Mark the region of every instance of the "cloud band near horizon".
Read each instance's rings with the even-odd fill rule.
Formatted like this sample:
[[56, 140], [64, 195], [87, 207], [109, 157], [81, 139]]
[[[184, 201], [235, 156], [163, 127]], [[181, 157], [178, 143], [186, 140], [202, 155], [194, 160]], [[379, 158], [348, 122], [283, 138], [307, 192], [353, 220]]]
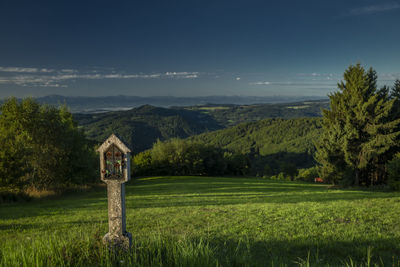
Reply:
[[74, 69], [63, 69], [59, 70], [42, 68], [20, 67], [0, 67], [0, 84], [12, 84], [21, 86], [44, 87], [69, 87], [62, 82], [77, 80], [90, 80], [113, 79], [195, 79], [200, 76], [200, 72], [175, 72], [153, 73], [146, 73], [132, 74], [118, 73], [115, 71], [108, 72], [97, 70], [86, 72], [79, 71]]

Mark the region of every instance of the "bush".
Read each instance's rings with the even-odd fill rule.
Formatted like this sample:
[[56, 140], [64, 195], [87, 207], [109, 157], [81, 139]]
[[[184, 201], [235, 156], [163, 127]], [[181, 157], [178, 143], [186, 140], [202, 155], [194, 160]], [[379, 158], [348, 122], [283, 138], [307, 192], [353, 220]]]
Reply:
[[316, 166], [309, 168], [305, 169], [301, 169], [300, 168], [299, 173], [295, 179], [297, 180], [309, 182], [314, 182], [314, 179], [318, 177], [319, 177], [319, 171], [317, 166]]
[[150, 151], [145, 151], [136, 155], [132, 158], [132, 176], [140, 176], [151, 175], [156, 171], [151, 168], [153, 168], [152, 163], [152, 159]]
[[290, 177], [285, 175], [285, 173], [284, 172], [280, 172], [279, 174], [272, 176], [271, 175], [271, 179], [276, 180], [283, 180], [287, 181], [290, 180]]
[[400, 153], [397, 153], [392, 160], [387, 163], [388, 177], [388, 184], [393, 190], [400, 191]]

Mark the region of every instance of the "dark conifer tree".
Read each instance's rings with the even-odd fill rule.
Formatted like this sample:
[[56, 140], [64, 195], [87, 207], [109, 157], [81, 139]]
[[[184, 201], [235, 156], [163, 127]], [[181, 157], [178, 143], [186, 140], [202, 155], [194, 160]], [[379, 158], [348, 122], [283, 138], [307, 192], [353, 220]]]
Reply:
[[400, 99], [400, 79], [397, 79], [395, 82], [391, 92], [391, 97], [394, 98]]
[[396, 145], [396, 139], [400, 134], [399, 130], [400, 120], [392, 116], [394, 107], [394, 100], [390, 100], [386, 88], [377, 89], [377, 74], [371, 67], [367, 72], [358, 64], [354, 66], [352, 65], [344, 72], [344, 80], [338, 84], [339, 91], [329, 96], [331, 101], [329, 110], [323, 110], [323, 133], [318, 146], [317, 159], [322, 165], [322, 175], [326, 175], [329, 180], [335, 173], [339, 176], [347, 173], [352, 183], [356, 185], [363, 183], [368, 185], [382, 182], [385, 176], [384, 165], [393, 155], [393, 149]]

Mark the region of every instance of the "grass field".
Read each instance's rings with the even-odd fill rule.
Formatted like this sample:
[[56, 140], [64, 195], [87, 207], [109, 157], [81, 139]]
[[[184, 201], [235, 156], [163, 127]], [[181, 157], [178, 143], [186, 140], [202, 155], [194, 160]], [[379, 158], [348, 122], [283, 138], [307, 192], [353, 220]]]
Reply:
[[127, 230], [133, 234], [133, 248], [129, 251], [116, 254], [102, 245], [101, 238], [107, 231], [107, 207], [106, 190], [68, 195], [58, 198], [0, 205], [0, 266], [283, 266], [400, 266], [400, 193], [329, 189], [324, 185], [275, 181], [251, 178], [175, 177], [156, 177], [131, 181], [127, 187]]

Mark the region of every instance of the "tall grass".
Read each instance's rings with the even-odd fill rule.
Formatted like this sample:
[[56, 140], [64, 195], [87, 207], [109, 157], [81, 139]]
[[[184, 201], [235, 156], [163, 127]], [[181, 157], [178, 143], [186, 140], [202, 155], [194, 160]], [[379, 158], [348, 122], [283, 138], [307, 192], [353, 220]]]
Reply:
[[[372, 248], [368, 247], [365, 253], [365, 259], [358, 262], [350, 258], [341, 260], [338, 264], [330, 264], [320, 259], [318, 251], [312, 254], [309, 250], [306, 257], [292, 261], [282, 258], [272, 258], [262, 263], [258, 262], [251, 250], [251, 240], [242, 238], [234, 247], [213, 244], [201, 238], [197, 240], [181, 239], [177, 240], [172, 238], [164, 237], [159, 234], [154, 234], [140, 240], [133, 240], [132, 247], [128, 250], [113, 250], [103, 244], [99, 231], [90, 234], [79, 232], [64, 234], [56, 232], [46, 234], [34, 239], [17, 240], [8, 243], [8, 246], [2, 248], [0, 256], [0, 267], [17, 266], [29, 267], [34, 266], [136, 266], [223, 266], [302, 266], [306, 267], [313, 266], [341, 266], [356, 267], [389, 266], [380, 259], [374, 263], [372, 259]], [[400, 262], [392, 260], [391, 267], [400, 266]]]
[[0, 208], [0, 266], [203, 266], [387, 266], [400, 266], [400, 197], [399, 193], [371, 192], [352, 190], [330, 190], [325, 186], [291, 182], [282, 182], [254, 179], [195, 177], [160, 177], [136, 181], [127, 187], [127, 230], [133, 234], [132, 249], [125, 251], [115, 251], [103, 245], [102, 238], [107, 231], [107, 202], [105, 189], [37, 201], [4, 204]]
[[24, 240], [15, 240], [15, 242], [9, 242], [6, 247], [2, 247], [0, 261], [0, 266], [8, 267], [11, 266], [217, 266], [218, 262], [209, 243], [200, 239], [196, 241], [180, 239], [181, 240], [174, 240], [170, 238], [164, 238], [159, 235], [150, 235], [147, 239], [133, 240], [132, 247], [128, 250], [117, 250], [109, 248], [103, 244], [102, 239], [98, 231], [95, 234], [89, 235], [83, 232], [62, 234], [57, 232], [43, 235], [34, 239], [28, 238]]

